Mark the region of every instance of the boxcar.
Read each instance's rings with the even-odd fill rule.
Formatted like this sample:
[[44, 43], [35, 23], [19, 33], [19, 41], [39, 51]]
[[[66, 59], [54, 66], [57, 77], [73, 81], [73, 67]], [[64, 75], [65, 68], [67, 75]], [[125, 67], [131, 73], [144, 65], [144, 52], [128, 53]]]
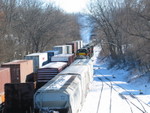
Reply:
[[31, 60], [16, 60], [6, 63], [2, 64], [1, 67], [5, 67], [10, 68], [11, 83], [24, 83], [26, 81], [26, 77], [27, 75], [32, 73], [33, 71], [33, 61]]
[[35, 89], [38, 89], [44, 85], [46, 83], [53, 78], [64, 69], [67, 67], [67, 63], [65, 62], [50, 62], [52, 63], [48, 63], [48, 64], [44, 66], [39, 69], [38, 68], [37, 77], [37, 86], [36, 84], [37, 88]]
[[33, 109], [33, 98], [35, 86], [34, 83], [8, 83], [10, 84], [5, 84], [5, 99], [6, 97], [5, 103], [5, 107], [4, 111], [6, 111], [3, 113], [32, 113]]

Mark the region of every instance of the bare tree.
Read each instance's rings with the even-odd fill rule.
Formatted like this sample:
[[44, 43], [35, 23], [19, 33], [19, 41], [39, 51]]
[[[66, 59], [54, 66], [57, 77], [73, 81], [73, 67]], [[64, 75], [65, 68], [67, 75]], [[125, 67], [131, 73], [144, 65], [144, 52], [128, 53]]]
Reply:
[[107, 45], [108, 48], [113, 59], [118, 59], [117, 57], [122, 55], [122, 40], [121, 33], [119, 29], [120, 23], [116, 20], [119, 20], [115, 17], [117, 16], [117, 11], [119, 7], [113, 6], [112, 3], [108, 3], [108, 1], [107, 0], [107, 5], [103, 5], [99, 0], [95, 0], [94, 4], [91, 4], [89, 11], [91, 12], [91, 15], [94, 23], [95, 21], [96, 25], [96, 29], [97, 27], [101, 32], [102, 33], [104, 34], [101, 40], [103, 44]]
[[149, 53], [150, 47], [149, 43], [150, 37], [150, 15], [149, 11], [150, 1], [148, 0], [125, 0], [120, 3], [114, 2], [107, 1], [107, 5], [103, 5], [99, 0], [95, 0], [90, 6], [89, 10], [92, 18], [95, 23], [96, 32], [101, 34], [101, 38], [100, 36], [102, 47], [106, 48], [102, 50], [109, 52], [105, 49], [108, 49], [110, 54], [113, 59], [118, 59], [122, 61], [129, 63], [127, 64], [132, 64], [132, 63], [138, 66], [143, 70], [145, 67], [148, 72], [150, 69], [150, 51]]
[[76, 15], [72, 15], [66, 14], [59, 9], [54, 6], [54, 4], [45, 4], [41, 2], [38, 0], [1, 0], [0, 3], [1, 3], [0, 12], [0, 35], [1, 44], [0, 51], [3, 54], [0, 54], [0, 60], [3, 61], [8, 61], [14, 59], [23, 58], [23, 56], [29, 53], [38, 52], [43, 52], [43, 51], [51, 49], [52, 46], [58, 44], [64, 44], [69, 41], [70, 41], [81, 38], [79, 36], [79, 26], [76, 20]]

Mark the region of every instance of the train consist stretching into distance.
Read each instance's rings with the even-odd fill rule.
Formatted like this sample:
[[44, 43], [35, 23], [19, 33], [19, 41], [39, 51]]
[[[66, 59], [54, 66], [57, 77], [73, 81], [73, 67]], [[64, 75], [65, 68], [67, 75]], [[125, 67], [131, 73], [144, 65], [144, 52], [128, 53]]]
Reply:
[[93, 55], [93, 51], [94, 43], [92, 42], [83, 46], [83, 43], [80, 39], [79, 41], [75, 41], [67, 43], [64, 45], [58, 45], [53, 47], [53, 49], [42, 53], [34, 53], [27, 55], [21, 60], [15, 60], [7, 63], [3, 63], [0, 68], [0, 113], [77, 113], [80, 111], [85, 99], [88, 92], [90, 82], [92, 81], [93, 75], [93, 65], [90, 59]]

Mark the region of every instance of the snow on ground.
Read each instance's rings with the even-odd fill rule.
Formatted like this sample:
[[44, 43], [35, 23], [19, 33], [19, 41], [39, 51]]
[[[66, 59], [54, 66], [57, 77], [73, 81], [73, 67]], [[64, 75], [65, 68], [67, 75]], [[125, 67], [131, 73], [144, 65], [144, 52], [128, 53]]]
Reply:
[[114, 69], [116, 68], [111, 69], [107, 69], [107, 63], [104, 61], [99, 60], [101, 59], [97, 59], [100, 48], [96, 47], [94, 49], [94, 53], [95, 53], [92, 59], [94, 64], [94, 70], [93, 81], [90, 86], [90, 90], [88, 94], [85, 102], [80, 113], [150, 113], [150, 84], [148, 76], [148, 74], [142, 77], [132, 80], [129, 84], [128, 82], [132, 76], [131, 76], [130, 72], [127, 71], [122, 69], [118, 70]]

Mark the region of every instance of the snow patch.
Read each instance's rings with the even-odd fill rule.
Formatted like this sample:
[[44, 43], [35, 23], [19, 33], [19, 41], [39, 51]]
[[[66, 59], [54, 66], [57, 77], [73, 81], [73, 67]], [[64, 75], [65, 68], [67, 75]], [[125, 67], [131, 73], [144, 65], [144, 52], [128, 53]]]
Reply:
[[[109, 113], [107, 112], [116, 113], [140, 113], [145, 112], [149, 113], [150, 111], [150, 81], [149, 77], [150, 73], [143, 76], [142, 76], [138, 73], [130, 73], [132, 72], [125, 70], [127, 69], [116, 69], [116, 67], [112, 68], [113, 69], [108, 69], [108, 62], [105, 61], [107, 60], [101, 60], [102, 58], [98, 59], [99, 51], [102, 49], [99, 47], [95, 47], [94, 50], [93, 62], [94, 64], [94, 78], [92, 83], [91, 84], [90, 89], [83, 107], [80, 113]], [[128, 83], [129, 79], [131, 81]], [[101, 99], [100, 97], [101, 94]]]

